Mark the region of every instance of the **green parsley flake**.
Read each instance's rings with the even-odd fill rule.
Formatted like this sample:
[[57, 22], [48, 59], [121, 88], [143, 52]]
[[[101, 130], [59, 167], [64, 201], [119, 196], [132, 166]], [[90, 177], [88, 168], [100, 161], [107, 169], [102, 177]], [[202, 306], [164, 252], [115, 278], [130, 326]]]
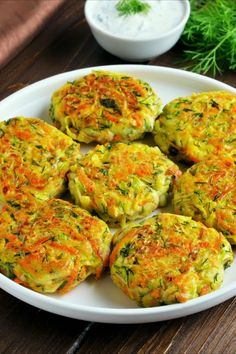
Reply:
[[138, 13], [142, 13], [147, 14], [151, 8], [150, 4], [143, 2], [145, 1], [135, 0], [121, 0], [116, 4], [116, 8], [119, 13], [120, 16], [126, 16], [133, 15]]

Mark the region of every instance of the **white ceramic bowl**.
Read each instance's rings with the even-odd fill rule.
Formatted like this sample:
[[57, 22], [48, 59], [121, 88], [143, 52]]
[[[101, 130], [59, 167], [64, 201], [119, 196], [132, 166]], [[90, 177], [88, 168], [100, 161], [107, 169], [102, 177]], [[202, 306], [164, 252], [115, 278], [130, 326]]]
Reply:
[[170, 30], [161, 34], [154, 34], [151, 38], [145, 39], [134, 38], [134, 39], [119, 36], [119, 33], [113, 34], [106, 30], [100, 27], [93, 17], [93, 11], [96, 1], [92, 0], [87, 0], [85, 4], [85, 17], [96, 40], [106, 51], [124, 60], [134, 62], [141, 62], [149, 60], [158, 56], [166, 52], [174, 46], [179, 39], [183, 31], [190, 14], [190, 5], [188, 0], [182, 0], [183, 6], [183, 13], [181, 21], [174, 27]]

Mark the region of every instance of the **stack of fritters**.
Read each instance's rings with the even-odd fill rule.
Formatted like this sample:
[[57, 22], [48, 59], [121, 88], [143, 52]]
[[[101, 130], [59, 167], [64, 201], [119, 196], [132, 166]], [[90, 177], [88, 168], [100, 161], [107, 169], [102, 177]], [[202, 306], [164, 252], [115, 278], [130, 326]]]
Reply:
[[[176, 213], [188, 215], [210, 227], [214, 227], [225, 235], [232, 244], [236, 244], [236, 197], [235, 180], [236, 170], [235, 166], [236, 150], [236, 96], [226, 92], [207, 92], [176, 99], [166, 105], [155, 123], [153, 134], [156, 142], [162, 151], [174, 159], [192, 163], [202, 161], [192, 167], [174, 183], [174, 209]], [[208, 229], [202, 224], [185, 217], [169, 214], [162, 214], [141, 224], [135, 224], [122, 231], [114, 237], [119, 240], [112, 253], [110, 263], [112, 280], [130, 297], [135, 300], [142, 306], [152, 306], [167, 303], [182, 302], [207, 293], [218, 288], [223, 280], [223, 269], [232, 263], [233, 255], [230, 245], [223, 235], [218, 233], [213, 229]]]
[[[0, 218], [0, 271], [21, 284], [43, 293], [67, 292], [94, 273], [98, 279], [102, 270], [108, 264], [112, 236], [105, 221], [112, 225], [124, 227], [114, 235], [114, 247], [110, 259], [111, 278], [133, 300], [142, 306], [154, 306], [186, 301], [208, 293], [218, 288], [223, 283], [224, 271], [234, 260], [230, 243], [236, 244], [236, 211], [235, 169], [236, 146], [236, 96], [226, 92], [207, 92], [176, 99], [166, 105], [160, 115], [160, 99], [148, 83], [125, 74], [111, 72], [95, 71], [90, 74], [64, 85], [52, 95], [50, 116], [57, 128], [35, 118], [28, 119], [20, 117], [0, 123], [0, 200], [5, 201]], [[161, 150], [175, 160], [181, 160], [196, 164], [180, 177], [181, 173], [179, 167], [165, 156], [158, 148], [133, 141], [143, 137], [145, 132], [152, 132], [155, 140]], [[139, 223], [127, 223], [147, 216], [160, 206], [165, 206], [173, 193], [174, 212], [194, 217], [195, 221], [189, 217], [163, 213]], [[79, 146], [72, 139], [85, 143], [98, 142], [105, 145], [98, 145], [84, 156], [80, 157]], [[65, 191], [67, 182], [72, 196], [78, 206], [65, 201], [53, 198]], [[88, 211], [98, 214], [104, 221], [90, 215]]]
[[194, 94], [192, 96], [179, 98], [172, 101], [165, 106], [162, 113], [156, 121], [153, 134], [156, 142], [163, 151], [176, 160], [182, 160], [196, 164], [186, 171], [174, 186], [174, 194], [173, 203], [175, 213], [191, 216], [196, 220], [202, 221], [205, 225], [215, 228], [223, 233], [232, 244], [236, 244], [236, 190], [235, 186], [236, 166], [236, 95], [226, 92], [217, 91]]

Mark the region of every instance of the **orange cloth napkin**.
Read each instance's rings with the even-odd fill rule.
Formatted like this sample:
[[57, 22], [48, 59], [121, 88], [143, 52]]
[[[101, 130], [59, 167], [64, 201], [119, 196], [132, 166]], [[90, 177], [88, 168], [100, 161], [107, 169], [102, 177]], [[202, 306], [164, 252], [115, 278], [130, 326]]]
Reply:
[[66, 0], [0, 0], [0, 67], [4, 66], [12, 58], [31, 41], [34, 36], [40, 31], [49, 19], [59, 8]]

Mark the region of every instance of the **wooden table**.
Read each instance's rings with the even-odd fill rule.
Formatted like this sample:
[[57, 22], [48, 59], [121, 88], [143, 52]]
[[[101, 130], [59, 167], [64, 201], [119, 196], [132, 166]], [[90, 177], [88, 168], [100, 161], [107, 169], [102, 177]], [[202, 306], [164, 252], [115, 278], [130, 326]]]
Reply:
[[[236, 353], [236, 297], [206, 311], [187, 317], [169, 321], [136, 325], [117, 325], [93, 323], [66, 318], [48, 313], [28, 305], [0, 290], [0, 353], [99, 353], [218, 353]], [[4, 98], [15, 91], [27, 85], [49, 76], [70, 70], [99, 65], [126, 63], [107, 53], [97, 45], [84, 19], [83, 8], [84, 1], [68, 0], [65, 4], [37, 37], [32, 41], [30, 45], [7, 65], [0, 73], [0, 99]], [[176, 67], [175, 60], [181, 48], [176, 46], [172, 51], [146, 64]], [[229, 72], [217, 78], [235, 87], [236, 83], [236, 73]]]

